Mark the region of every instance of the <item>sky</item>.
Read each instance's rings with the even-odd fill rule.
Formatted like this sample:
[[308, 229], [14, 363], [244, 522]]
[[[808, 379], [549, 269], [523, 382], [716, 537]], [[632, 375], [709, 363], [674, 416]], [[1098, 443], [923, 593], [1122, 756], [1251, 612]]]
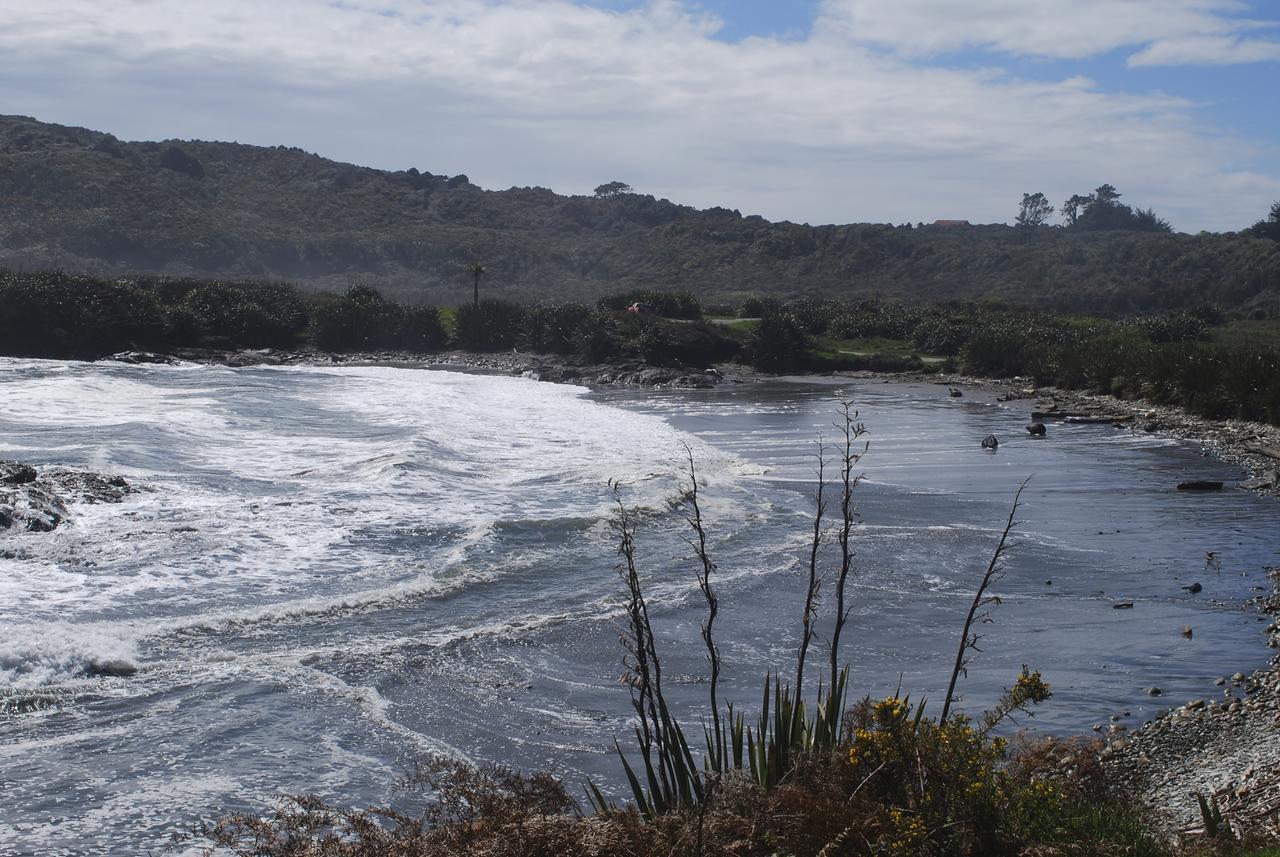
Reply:
[[1183, 232], [1236, 230], [1264, 217], [1280, 188], [1280, 0], [268, 0], [0, 0], [0, 112], [107, 131], [123, 139], [202, 139], [300, 147], [327, 157], [375, 167], [467, 175], [481, 187], [544, 186], [562, 193], [585, 193], [616, 179], [644, 193], [699, 207], [720, 205], [771, 219], [813, 223], [933, 221], [1011, 222], [1023, 193], [1044, 192], [1054, 204], [1109, 182], [1134, 206], [1153, 208]]

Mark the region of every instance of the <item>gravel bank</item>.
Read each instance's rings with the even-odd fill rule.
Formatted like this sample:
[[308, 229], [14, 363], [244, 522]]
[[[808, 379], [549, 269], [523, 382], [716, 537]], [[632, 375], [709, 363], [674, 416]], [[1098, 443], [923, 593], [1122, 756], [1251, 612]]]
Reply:
[[[1187, 701], [1130, 735], [1117, 730], [1101, 753], [1105, 768], [1115, 783], [1129, 790], [1156, 813], [1159, 826], [1170, 832], [1193, 830], [1201, 825], [1196, 793], [1212, 796], [1227, 817], [1243, 828], [1280, 832], [1280, 654], [1267, 667], [1247, 676], [1241, 673], [1219, 679], [1216, 697]], [[1273, 620], [1267, 629], [1269, 646], [1280, 649], [1280, 593], [1261, 599], [1262, 610]], [[1280, 569], [1271, 570], [1273, 583], [1280, 592]]]

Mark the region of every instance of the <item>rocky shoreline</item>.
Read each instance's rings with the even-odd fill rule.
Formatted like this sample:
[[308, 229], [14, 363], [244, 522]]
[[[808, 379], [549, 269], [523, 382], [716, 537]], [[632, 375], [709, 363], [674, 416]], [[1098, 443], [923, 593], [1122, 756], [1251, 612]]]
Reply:
[[[1154, 812], [1158, 825], [1168, 832], [1194, 835], [1204, 831], [1198, 795], [1215, 804], [1236, 831], [1280, 836], [1280, 655], [1274, 656], [1268, 666], [1248, 675], [1241, 673], [1217, 679], [1217, 698], [1192, 700], [1171, 709], [1129, 735], [1117, 727], [1101, 751], [1101, 760], [1111, 782], [1134, 795]], [[1258, 601], [1264, 616], [1268, 617], [1267, 645], [1280, 649], [1280, 567], [1269, 570], [1275, 588], [1271, 595]]]

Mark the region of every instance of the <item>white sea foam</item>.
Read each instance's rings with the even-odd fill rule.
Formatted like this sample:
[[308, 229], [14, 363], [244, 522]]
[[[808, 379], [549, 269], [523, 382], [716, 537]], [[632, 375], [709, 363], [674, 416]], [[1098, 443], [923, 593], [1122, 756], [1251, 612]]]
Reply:
[[[1, 416], [9, 451], [38, 463], [63, 463], [120, 473], [150, 489], [119, 504], [76, 505], [70, 523], [51, 534], [0, 534], [21, 549], [0, 578], [0, 626], [21, 622], [36, 643], [10, 642], [1, 657], [0, 685], [29, 686], [83, 675], [98, 656], [135, 658], [137, 641], [186, 629], [216, 629], [378, 608], [485, 579], [496, 572], [486, 555], [502, 522], [599, 521], [613, 510], [608, 480], [622, 480], [628, 501], [661, 509], [685, 454], [681, 442], [693, 444], [704, 483], [734, 477], [732, 459], [671, 428], [660, 416], [631, 413], [585, 397], [586, 389], [513, 378], [376, 367], [230, 369], [187, 365], [177, 367], [0, 360], [0, 380], [10, 406]], [[426, 539], [411, 551], [397, 545], [403, 538]], [[504, 570], [519, 570], [519, 557], [503, 556]]]
[[135, 640], [100, 627], [42, 626], [3, 624], [0, 628], [0, 688], [27, 690], [54, 683], [101, 673], [129, 673], [137, 669], [138, 654]]

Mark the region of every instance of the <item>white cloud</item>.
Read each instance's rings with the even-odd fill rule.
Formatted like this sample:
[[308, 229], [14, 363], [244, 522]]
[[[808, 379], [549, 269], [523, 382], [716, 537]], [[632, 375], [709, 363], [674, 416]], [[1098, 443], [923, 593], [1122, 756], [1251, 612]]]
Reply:
[[972, 48], [990, 49], [1013, 55], [1068, 59], [1090, 58], [1121, 48], [1142, 48], [1131, 58], [1132, 65], [1223, 64], [1280, 59], [1280, 43], [1266, 38], [1247, 38], [1248, 33], [1277, 29], [1277, 22], [1250, 19], [1251, 5], [1235, 0], [991, 0], [826, 0], [822, 8], [825, 26], [836, 29], [853, 41], [881, 46], [908, 56], [929, 56]]
[[1280, 42], [1263, 39], [1241, 39], [1229, 36], [1195, 36], [1160, 40], [1128, 57], [1128, 66], [1218, 65], [1239, 64], [1269, 61], [1280, 61]]
[[1032, 83], [999, 72], [922, 67], [858, 45], [828, 9], [806, 41], [752, 38], [732, 44], [710, 38], [720, 23], [673, 0], [658, 0], [631, 12], [612, 12], [560, 0], [273, 0], [192, 4], [179, 0], [59, 0], [42, 4], [0, 0], [0, 105], [48, 120], [98, 127], [131, 138], [183, 136], [296, 145], [360, 164], [466, 174], [486, 187], [538, 184], [584, 193], [603, 181], [621, 178], [648, 192], [697, 205], [723, 204], [772, 217], [819, 222], [931, 220], [938, 217], [1008, 221], [1024, 191], [1043, 190], [1056, 200], [1110, 181], [1138, 205], [1152, 205], [1182, 229], [1236, 228], [1257, 218], [1280, 192], [1280, 179], [1251, 173], [1247, 147], [1198, 127], [1192, 104], [1172, 96], [1111, 95], [1084, 78]]

